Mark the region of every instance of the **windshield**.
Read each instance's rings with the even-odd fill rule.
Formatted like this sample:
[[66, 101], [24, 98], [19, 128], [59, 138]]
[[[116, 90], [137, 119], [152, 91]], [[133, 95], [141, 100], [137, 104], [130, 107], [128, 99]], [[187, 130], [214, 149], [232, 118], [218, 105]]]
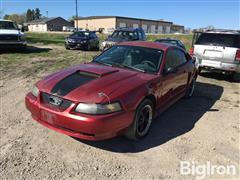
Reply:
[[89, 32], [83, 32], [85, 31], [81, 32], [74, 32], [71, 36], [84, 37], [85, 37], [89, 36]]
[[13, 22], [5, 21], [0, 21], [0, 29], [16, 30], [17, 28], [17, 27]]
[[240, 48], [240, 35], [234, 34], [218, 34], [208, 33], [204, 33], [200, 35], [200, 36], [196, 42], [196, 44], [205, 45], [223, 46], [228, 47], [233, 47]]
[[118, 39], [124, 39], [133, 40], [137, 38], [137, 32], [125, 31], [114, 31], [112, 35], [111, 34], [111, 38]]
[[142, 47], [132, 46], [114, 46], [104, 52], [93, 61], [96, 62], [101, 63], [103, 64], [112, 66], [116, 66], [124, 68], [128, 68], [134, 70], [143, 72], [154, 73], [158, 72], [158, 70], [160, 66], [163, 54], [161, 50]]

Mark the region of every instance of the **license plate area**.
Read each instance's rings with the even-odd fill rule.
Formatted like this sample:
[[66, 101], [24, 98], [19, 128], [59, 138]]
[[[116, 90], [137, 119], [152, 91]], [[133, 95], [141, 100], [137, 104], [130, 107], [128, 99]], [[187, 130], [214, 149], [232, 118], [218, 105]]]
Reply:
[[216, 67], [220, 67], [221, 66], [221, 62], [217, 61], [206, 60], [202, 60], [201, 65], [205, 66]]
[[212, 58], [222, 58], [222, 52], [220, 51], [218, 51], [206, 50], [204, 54], [205, 57]]
[[57, 115], [47, 111], [43, 110], [41, 110], [41, 120], [46, 122], [50, 124], [54, 124], [55, 123], [57, 119]]

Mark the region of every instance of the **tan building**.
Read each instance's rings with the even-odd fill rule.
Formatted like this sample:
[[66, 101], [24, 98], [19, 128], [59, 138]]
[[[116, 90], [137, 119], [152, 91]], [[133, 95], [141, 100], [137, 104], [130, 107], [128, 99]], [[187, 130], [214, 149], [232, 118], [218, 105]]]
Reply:
[[136, 28], [140, 27], [143, 28], [146, 33], [154, 33], [152, 34], [159, 33], [171, 33], [171, 28], [173, 23], [171, 22], [160, 20], [155, 20], [145, 19], [135, 18], [116, 16], [92, 16], [88, 17], [81, 17], [77, 19], [79, 20], [75, 20], [75, 27], [96, 31], [100, 29], [104, 30], [104, 32], [111, 32], [115, 29], [123, 27], [127, 27]]
[[70, 22], [60, 17], [55, 17], [57, 18], [46, 18], [38, 19], [24, 24], [28, 26], [28, 30], [31, 31], [38, 32], [55, 31], [63, 31], [63, 26], [73, 26]]

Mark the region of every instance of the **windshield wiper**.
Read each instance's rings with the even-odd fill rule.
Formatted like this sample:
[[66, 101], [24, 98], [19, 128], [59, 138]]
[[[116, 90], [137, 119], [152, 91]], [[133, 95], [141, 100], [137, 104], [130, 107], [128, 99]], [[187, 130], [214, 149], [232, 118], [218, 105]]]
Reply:
[[103, 65], [110, 66], [114, 66], [112, 64], [104, 63], [106, 62], [96, 61], [92, 61]]
[[145, 72], [147, 71], [133, 67], [122, 64], [117, 63], [113, 63], [112, 66], [121, 67], [122, 68], [126, 68], [138, 71], [146, 73]]

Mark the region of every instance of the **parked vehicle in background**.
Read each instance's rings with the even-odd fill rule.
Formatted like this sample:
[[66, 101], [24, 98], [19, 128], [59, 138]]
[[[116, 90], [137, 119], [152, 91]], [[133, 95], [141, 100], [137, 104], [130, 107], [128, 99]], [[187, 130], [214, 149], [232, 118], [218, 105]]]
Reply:
[[222, 72], [226, 74], [231, 74], [234, 80], [239, 80], [240, 68], [240, 31], [230, 30], [221, 30], [216, 29], [204, 32], [195, 32], [194, 35], [192, 46], [189, 53], [196, 58], [199, 64], [199, 72], [204, 69], [204, 70]]
[[65, 39], [65, 48], [68, 49], [81, 49], [90, 50], [94, 49], [98, 50], [99, 48], [99, 39], [97, 35], [96, 36], [96, 32], [92, 31], [77, 31], [72, 34]]
[[105, 50], [114, 45], [120, 42], [129, 41], [144, 41], [146, 40], [146, 36], [144, 30], [141, 28], [120, 28], [116, 30], [100, 45], [100, 49], [103, 50]]
[[0, 20], [0, 50], [18, 49], [26, 49], [27, 43], [25, 39], [25, 36], [23, 32], [21, 32], [21, 31], [13, 21], [5, 20]]
[[83, 64], [52, 74], [37, 82], [32, 91], [28, 93], [25, 99], [26, 107], [31, 113], [34, 120], [51, 129], [67, 135], [88, 140], [101, 140], [111, 138], [119, 135], [124, 134], [131, 139], [138, 140], [144, 137], [148, 134], [153, 119], [175, 102], [184, 96], [188, 98], [192, 96], [194, 91], [197, 73], [192, 57], [182, 49], [172, 45], [143, 41], [137, 42], [123, 42], [110, 48], [98, 56], [91, 62], [87, 64]]
[[180, 40], [171, 38], [166, 38], [162, 39], [158, 39], [154, 41], [160, 43], [165, 43], [174, 45], [179, 47], [185, 50], [186, 50], [185, 46]]

